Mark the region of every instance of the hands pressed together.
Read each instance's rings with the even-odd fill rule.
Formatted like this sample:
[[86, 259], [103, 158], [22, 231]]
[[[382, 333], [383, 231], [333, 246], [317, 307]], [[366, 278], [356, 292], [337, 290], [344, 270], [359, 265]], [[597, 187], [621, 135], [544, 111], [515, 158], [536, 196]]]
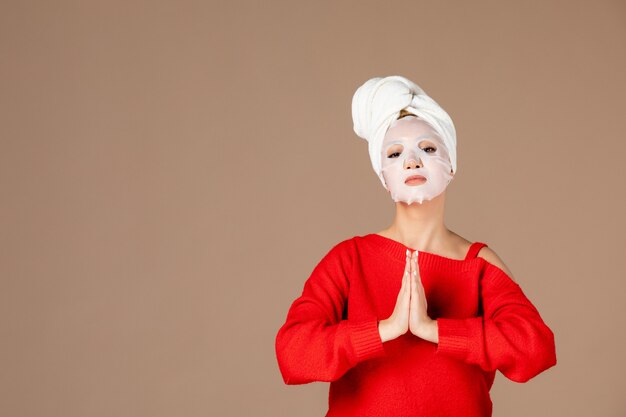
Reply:
[[411, 254], [407, 249], [406, 263], [402, 280], [402, 284], [399, 292], [394, 310], [390, 317], [379, 322], [379, 331], [383, 342], [394, 339], [404, 334], [409, 331], [416, 336], [429, 341], [436, 343], [438, 342], [437, 322], [429, 317], [427, 313], [427, 302], [419, 271], [419, 266], [417, 260], [418, 253], [416, 250]]

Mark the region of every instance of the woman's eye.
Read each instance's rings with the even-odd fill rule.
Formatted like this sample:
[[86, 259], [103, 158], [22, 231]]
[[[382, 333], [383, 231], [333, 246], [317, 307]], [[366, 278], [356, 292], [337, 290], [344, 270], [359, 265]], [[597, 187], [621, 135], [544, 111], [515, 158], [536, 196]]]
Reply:
[[388, 154], [388, 158], [397, 158], [400, 154], [400, 152], [395, 152], [389, 155]]
[[[425, 148], [424, 147], [424, 151], [428, 152], [426, 153], [431, 153], [436, 152], [437, 149], [433, 147], [429, 146]], [[428, 151], [430, 149], [433, 151]]]

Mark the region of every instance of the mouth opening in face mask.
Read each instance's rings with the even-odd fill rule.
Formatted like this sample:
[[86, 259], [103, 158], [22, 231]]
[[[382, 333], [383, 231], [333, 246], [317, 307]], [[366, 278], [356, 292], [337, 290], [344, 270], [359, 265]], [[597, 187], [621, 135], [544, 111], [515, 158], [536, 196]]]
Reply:
[[405, 184], [411, 186], [424, 184], [427, 180], [427, 178], [422, 175], [411, 175], [405, 180]]

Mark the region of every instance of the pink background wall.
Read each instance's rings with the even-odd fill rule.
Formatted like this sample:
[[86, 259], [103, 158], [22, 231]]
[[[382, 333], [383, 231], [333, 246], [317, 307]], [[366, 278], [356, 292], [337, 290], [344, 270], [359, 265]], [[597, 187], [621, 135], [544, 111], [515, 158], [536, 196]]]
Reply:
[[0, 12], [0, 414], [4, 416], [301, 416], [322, 416], [327, 408], [328, 383], [284, 386], [275, 358], [274, 337], [314, 266], [333, 245], [349, 237], [379, 231], [391, 223], [395, 208], [370, 166], [366, 143], [352, 132], [351, 99], [356, 88], [371, 77], [398, 74], [414, 80], [447, 110], [458, 127], [458, 174], [447, 192], [446, 225], [467, 239], [485, 242], [502, 257], [555, 334], [558, 365], [524, 384], [513, 383], [498, 372], [491, 392], [495, 416], [617, 416], [626, 413], [624, 390], [626, 301], [624, 125], [626, 86], [626, 3], [607, 1], [475, 2], [362, 1], [270, 2], [3, 2]]

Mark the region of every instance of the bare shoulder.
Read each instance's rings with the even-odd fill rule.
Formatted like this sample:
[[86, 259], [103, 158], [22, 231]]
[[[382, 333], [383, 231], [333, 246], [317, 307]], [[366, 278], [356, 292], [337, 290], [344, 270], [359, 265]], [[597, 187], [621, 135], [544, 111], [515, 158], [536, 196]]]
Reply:
[[[495, 251], [488, 246], [483, 246], [478, 252], [476, 256], [484, 259], [488, 262], [499, 268], [503, 271], [516, 283], [516, 281], [512, 273], [501, 258], [497, 254]], [[459, 253], [466, 254], [473, 242], [454, 232], [450, 231], [451, 235], [457, 246]]]
[[512, 273], [503, 261], [497, 254], [494, 250], [487, 246], [483, 246], [478, 252], [477, 256], [482, 258], [501, 269], [515, 282], [516, 282], [515, 278], [514, 278]]

